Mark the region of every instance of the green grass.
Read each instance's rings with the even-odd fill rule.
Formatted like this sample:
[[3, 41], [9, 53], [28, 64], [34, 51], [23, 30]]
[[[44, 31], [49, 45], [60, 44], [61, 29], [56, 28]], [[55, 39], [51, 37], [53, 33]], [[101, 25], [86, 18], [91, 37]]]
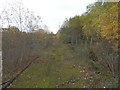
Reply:
[[[97, 75], [94, 73], [95, 71], [93, 68], [93, 67], [90, 62], [90, 59], [88, 58], [88, 54], [87, 54], [89, 50], [84, 46], [86, 45], [80, 45], [83, 47], [77, 47], [77, 48], [74, 52], [68, 45], [60, 43], [55, 43], [54, 46], [52, 46], [48, 48], [40, 50], [38, 51], [40, 58], [35, 61], [17, 80], [9, 87], [14, 88], [53, 88], [57, 85], [59, 85], [66, 81], [69, 81], [71, 77], [73, 77], [80, 78], [79, 82], [75, 83], [66, 84], [60, 87], [69, 88], [74, 88], [93, 87], [102, 87], [103, 89], [104, 85], [106, 87], [110, 87], [109, 83], [108, 84], [106, 83], [112, 81], [110, 82], [114, 83], [113, 82], [117, 83], [113, 77], [110, 73], [103, 72], [101, 75]], [[93, 65], [95, 66], [100, 70], [102, 71], [100, 65], [98, 64]], [[76, 66], [74, 69], [73, 65], [77, 65]], [[87, 77], [85, 73], [86, 72], [88, 73]], [[91, 77], [93, 79], [88, 79]], [[116, 85], [115, 83], [114, 87]], [[113, 85], [112, 83], [111, 86]]]

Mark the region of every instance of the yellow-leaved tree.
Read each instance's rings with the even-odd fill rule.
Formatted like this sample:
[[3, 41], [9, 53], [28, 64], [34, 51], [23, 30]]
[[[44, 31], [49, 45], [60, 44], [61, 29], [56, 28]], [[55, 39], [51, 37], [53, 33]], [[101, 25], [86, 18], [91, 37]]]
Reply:
[[116, 51], [118, 50], [118, 42], [120, 35], [118, 35], [118, 3], [112, 3], [108, 2], [110, 3], [105, 3], [103, 7], [102, 6], [103, 10], [102, 8], [102, 14], [100, 15], [98, 20], [99, 24], [99, 28], [101, 29], [101, 33], [100, 33], [102, 37], [107, 39], [108, 40], [110, 41], [108, 42], [113, 44], [112, 48]]

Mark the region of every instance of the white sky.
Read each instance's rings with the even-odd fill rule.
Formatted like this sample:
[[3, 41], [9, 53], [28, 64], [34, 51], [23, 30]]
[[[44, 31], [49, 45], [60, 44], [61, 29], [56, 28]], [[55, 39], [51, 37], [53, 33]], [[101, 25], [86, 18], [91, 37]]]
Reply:
[[[58, 31], [59, 27], [59, 25], [61, 25], [65, 19], [66, 18], [72, 17], [76, 15], [80, 15], [84, 12], [86, 11], [86, 6], [95, 2], [97, 0], [22, 0], [25, 7], [29, 9], [29, 10], [34, 12], [35, 14], [40, 16], [43, 22], [48, 26], [49, 30], [53, 32], [54, 33], [56, 33]], [[5, 0], [0, 0], [0, 6], [2, 6], [1, 3], [2, 5], [1, 1], [4, 1], [5, 3]], [[12, 0], [8, 0], [6, 1], [10, 1]]]

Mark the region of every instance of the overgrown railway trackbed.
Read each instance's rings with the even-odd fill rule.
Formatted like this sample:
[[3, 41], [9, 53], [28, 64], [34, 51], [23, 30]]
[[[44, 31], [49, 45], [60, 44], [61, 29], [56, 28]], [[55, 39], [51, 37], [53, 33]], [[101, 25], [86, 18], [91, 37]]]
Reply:
[[20, 71], [16, 76], [7, 81], [2, 83], [3, 84], [0, 84], [2, 87], [0, 88], [4, 89], [11, 85], [23, 72], [24, 72], [36, 59], [40, 57], [38, 56], [36, 57], [29, 63], [28, 64], [25, 68]]

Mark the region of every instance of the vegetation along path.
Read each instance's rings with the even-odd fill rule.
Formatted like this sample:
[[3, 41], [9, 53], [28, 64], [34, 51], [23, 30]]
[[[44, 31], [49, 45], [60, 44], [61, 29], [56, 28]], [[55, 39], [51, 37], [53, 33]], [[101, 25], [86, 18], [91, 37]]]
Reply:
[[[0, 23], [1, 21], [0, 29], [2, 33], [0, 37], [2, 37], [2, 43], [0, 43], [2, 47], [2, 68], [1, 72], [2, 76], [2, 81], [0, 85], [4, 84], [6, 88], [116, 88], [120, 86], [118, 82], [118, 78], [119, 74], [118, 65], [119, 58], [120, 48], [118, 48], [118, 42], [120, 41], [118, 33], [118, 16], [119, 2], [96, 2], [87, 6], [85, 12], [80, 15], [76, 15], [72, 17], [66, 17], [62, 24], [60, 22], [58, 31], [54, 34], [49, 27], [53, 27], [45, 25], [43, 19], [42, 21], [42, 16], [35, 16], [37, 15], [26, 8], [24, 8], [22, 3], [18, 2], [9, 4], [9, 2], [7, 8], [3, 8], [3, 10], [0, 15]], [[12, 82], [12, 84], [8, 87], [7, 86]], [[53, 25], [54, 28], [58, 26]], [[38, 58], [34, 60], [37, 56]], [[80, 12], [80, 10], [77, 11]], [[47, 21], [47, 16], [46, 19]], [[53, 24], [48, 24], [51, 25]]]
[[[57, 40], [53, 43], [53, 46], [43, 49], [38, 52], [40, 57], [36, 60], [34, 62], [16, 81], [9, 87], [12, 88], [23, 88], [21, 87], [30, 88], [55, 88], [76, 88], [95, 87], [99, 87], [103, 88], [103, 86], [105, 87], [109, 87], [114, 84], [110, 83], [110, 82], [114, 80], [110, 74], [109, 72], [105, 72], [101, 70], [98, 74], [97, 71], [94, 70], [93, 66], [86, 62], [89, 62], [85, 60], [89, 60], [84, 53], [85, 53], [88, 51], [85, 52], [84, 47], [78, 49], [81, 51], [78, 55], [77, 52], [75, 52], [71, 45], [64, 44], [59, 42], [59, 44]], [[83, 55], [79, 55], [81, 54], [80, 53], [83, 53]]]

